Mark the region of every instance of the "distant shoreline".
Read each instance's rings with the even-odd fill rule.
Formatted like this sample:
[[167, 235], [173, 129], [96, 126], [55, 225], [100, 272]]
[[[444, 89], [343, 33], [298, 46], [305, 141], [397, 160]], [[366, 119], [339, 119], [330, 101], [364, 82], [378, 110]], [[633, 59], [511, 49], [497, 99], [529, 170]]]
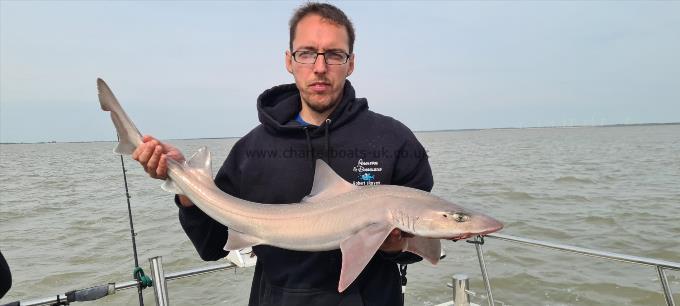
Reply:
[[[425, 130], [417, 130], [413, 133], [425, 133], [448, 132], [482, 131], [487, 130], [504, 130], [527, 129], [538, 129], [561, 128], [587, 128], [594, 127], [598, 128], [617, 127], [651, 126], [680, 125], [680, 122], [671, 122], [667, 123], [644, 123], [622, 124], [589, 125], [552, 126], [519, 127], [480, 128], [458, 129]], [[53, 141], [31, 142], [0, 142], [0, 145], [7, 144], [42, 144], [65, 143], [87, 143], [110, 142], [115, 142], [115, 140], [94, 140], [90, 141]], [[204, 140], [227, 139], [240, 138], [240, 136], [228, 136], [226, 137], [217, 137], [170, 139], [166, 140]]]
[[670, 122], [668, 123], [644, 123], [622, 124], [589, 125], [578, 125], [556, 126], [543, 126], [521, 127], [510, 127], [488, 128], [481, 128], [459, 129], [452, 129], [430, 130], [423, 130], [413, 131], [416, 133], [423, 133], [446, 132], [457, 132], [472, 131], [495, 130], [503, 130], [526, 129], [539, 129], [562, 128], [588, 128], [595, 127], [593, 128], [621, 127], [648, 126], [657, 126], [676, 125], [680, 125], [680, 122]]

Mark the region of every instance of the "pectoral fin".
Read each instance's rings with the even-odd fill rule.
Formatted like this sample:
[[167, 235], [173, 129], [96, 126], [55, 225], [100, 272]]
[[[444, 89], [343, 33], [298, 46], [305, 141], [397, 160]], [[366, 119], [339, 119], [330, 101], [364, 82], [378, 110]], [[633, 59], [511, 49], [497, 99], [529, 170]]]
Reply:
[[346, 239], [340, 245], [342, 256], [342, 267], [337, 291], [342, 292], [350, 286], [363, 270], [385, 240], [393, 228], [388, 224], [372, 224]]
[[163, 184], [161, 186], [162, 189], [168, 192], [178, 194], [184, 194], [184, 192], [176, 185], [172, 179], [168, 178], [167, 178]]
[[261, 244], [262, 240], [259, 238], [252, 236], [233, 230], [229, 230], [228, 237], [224, 250], [229, 251], [239, 250], [256, 245]]
[[429, 238], [416, 236], [408, 239], [408, 244], [406, 250], [422, 257], [434, 265], [437, 264], [440, 259], [441, 255], [441, 243], [440, 239]]

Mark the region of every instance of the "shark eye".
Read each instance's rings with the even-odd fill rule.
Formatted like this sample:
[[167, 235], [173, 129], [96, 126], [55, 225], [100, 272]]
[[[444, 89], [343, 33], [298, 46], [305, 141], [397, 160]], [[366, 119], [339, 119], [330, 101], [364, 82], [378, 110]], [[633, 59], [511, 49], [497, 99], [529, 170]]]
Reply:
[[460, 222], [460, 223], [468, 221], [470, 218], [469, 216], [463, 213], [455, 213], [451, 215], [456, 222]]

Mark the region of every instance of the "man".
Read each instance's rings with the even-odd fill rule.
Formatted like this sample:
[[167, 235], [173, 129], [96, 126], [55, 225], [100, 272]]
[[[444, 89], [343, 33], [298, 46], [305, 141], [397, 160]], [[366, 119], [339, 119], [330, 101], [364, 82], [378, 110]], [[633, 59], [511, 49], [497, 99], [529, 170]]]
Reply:
[[[227, 193], [249, 201], [274, 204], [298, 202], [311, 191], [315, 160], [322, 157], [342, 178], [357, 185], [397, 184], [429, 191], [434, 183], [425, 151], [410, 130], [394, 119], [369, 111], [366, 99], [356, 98], [354, 90], [347, 78], [354, 71], [355, 59], [353, 52], [354, 32], [352, 24], [342, 11], [329, 4], [311, 3], [298, 8], [290, 22], [290, 46], [285, 55], [286, 68], [294, 77], [296, 83], [273, 87], [260, 95], [257, 102], [260, 124], [236, 143], [215, 178], [216, 185]], [[252, 247], [258, 258], [252, 285], [249, 305], [402, 305], [400, 276], [396, 263], [413, 263], [421, 258], [403, 251], [407, 235], [394, 230], [355, 282], [343, 293], [337, 292], [341, 263], [341, 251], [305, 252], [287, 250], [265, 245]], [[176, 196], [180, 222], [202, 258], [206, 260], [217, 260], [228, 255], [223, 249], [228, 236], [228, 229], [210, 218], [183, 196]], [[144, 143], [132, 154], [152, 177], [164, 179], [167, 173], [166, 159], [185, 160], [177, 149], [145, 135]]]
[[9, 267], [4, 257], [0, 251], [0, 298], [1, 298], [8, 292], [11, 287], [12, 282], [11, 273], [9, 269]]

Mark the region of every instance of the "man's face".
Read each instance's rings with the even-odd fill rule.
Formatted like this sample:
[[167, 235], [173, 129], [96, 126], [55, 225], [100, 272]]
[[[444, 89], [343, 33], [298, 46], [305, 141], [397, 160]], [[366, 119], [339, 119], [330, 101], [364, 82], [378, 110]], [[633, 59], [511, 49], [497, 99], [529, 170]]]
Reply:
[[[324, 60], [324, 56], [319, 55], [314, 64], [302, 64], [294, 61], [291, 51], [286, 52], [286, 68], [294, 76], [297, 87], [300, 92], [303, 103], [316, 112], [323, 113], [333, 108], [339, 100], [343, 90], [346, 77], [350, 75], [354, 68], [354, 58], [352, 54], [347, 63], [340, 65], [327, 65]], [[297, 24], [295, 38], [293, 42], [293, 51], [306, 50], [315, 51], [320, 53], [330, 51], [341, 51], [349, 54], [349, 40], [347, 31], [344, 27], [324, 20], [317, 15], [307, 15]]]

